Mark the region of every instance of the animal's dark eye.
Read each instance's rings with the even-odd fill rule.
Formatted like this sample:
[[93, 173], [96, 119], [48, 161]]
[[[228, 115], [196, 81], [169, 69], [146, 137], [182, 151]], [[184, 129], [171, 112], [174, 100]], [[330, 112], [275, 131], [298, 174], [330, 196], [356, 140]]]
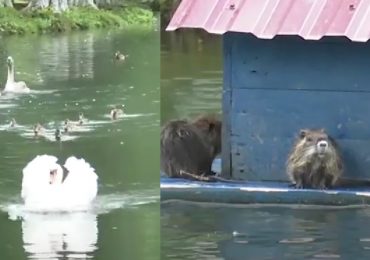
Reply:
[[305, 139], [309, 142], [312, 142], [314, 140], [312, 138], [308, 137]]

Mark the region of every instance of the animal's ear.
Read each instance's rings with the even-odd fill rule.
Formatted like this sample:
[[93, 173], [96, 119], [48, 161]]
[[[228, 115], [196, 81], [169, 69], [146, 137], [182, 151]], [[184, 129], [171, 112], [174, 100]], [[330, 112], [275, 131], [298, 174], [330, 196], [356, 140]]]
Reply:
[[305, 129], [301, 129], [299, 135], [299, 136], [301, 139], [305, 138], [306, 134], [307, 134], [307, 130]]
[[322, 133], [325, 133], [325, 128], [321, 128], [319, 131]]

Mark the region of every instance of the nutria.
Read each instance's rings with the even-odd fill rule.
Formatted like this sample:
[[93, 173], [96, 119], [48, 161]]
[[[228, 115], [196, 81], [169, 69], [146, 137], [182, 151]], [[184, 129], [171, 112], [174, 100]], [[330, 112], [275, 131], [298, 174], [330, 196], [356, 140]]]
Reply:
[[302, 129], [287, 160], [287, 172], [291, 180], [294, 184], [296, 188], [311, 188], [326, 189], [334, 186], [343, 172], [343, 165], [339, 149], [333, 138], [326, 133], [324, 129]]
[[203, 115], [192, 121], [184, 120], [173, 120], [166, 123], [161, 130], [161, 137], [160, 141], [161, 149], [161, 169], [167, 176], [192, 179], [204, 181], [213, 181], [219, 179], [211, 169], [213, 160], [221, 151], [221, 121], [212, 115]]

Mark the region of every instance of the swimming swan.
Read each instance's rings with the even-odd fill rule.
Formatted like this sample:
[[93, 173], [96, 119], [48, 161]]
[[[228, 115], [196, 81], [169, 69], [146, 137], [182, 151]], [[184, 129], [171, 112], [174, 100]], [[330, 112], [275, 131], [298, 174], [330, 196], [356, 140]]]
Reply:
[[8, 71], [7, 81], [4, 90], [4, 92], [24, 93], [29, 93], [30, 91], [30, 89], [29, 89], [24, 81], [15, 82], [14, 75], [14, 70], [15, 70], [14, 66], [14, 62], [13, 58], [9, 56], [7, 59]]
[[64, 164], [64, 168], [68, 171], [68, 175], [63, 179], [63, 170], [62, 166], [57, 163], [58, 159], [54, 156], [48, 155], [38, 155], [30, 162], [26, 166], [23, 170], [23, 174], [21, 196], [24, 201], [25, 208], [32, 211], [61, 211], [88, 210], [97, 194], [98, 187], [97, 183], [98, 177], [94, 169], [83, 159], [78, 159], [73, 156], [68, 158]]

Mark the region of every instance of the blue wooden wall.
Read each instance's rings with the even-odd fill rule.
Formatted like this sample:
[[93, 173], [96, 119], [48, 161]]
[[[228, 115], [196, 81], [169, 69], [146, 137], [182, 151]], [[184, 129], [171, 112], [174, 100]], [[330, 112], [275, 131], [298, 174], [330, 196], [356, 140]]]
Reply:
[[226, 33], [224, 37], [224, 47], [223, 138], [222, 169], [224, 176], [232, 175], [233, 177], [251, 180], [288, 180], [285, 169], [285, 162], [297, 132], [302, 128], [325, 128], [338, 142], [342, 150], [346, 167], [345, 176], [355, 178], [370, 178], [370, 44], [351, 42], [344, 38], [328, 38], [318, 41], [306, 41], [298, 37], [283, 36], [270, 40], [258, 39], [252, 35], [239, 33]]

